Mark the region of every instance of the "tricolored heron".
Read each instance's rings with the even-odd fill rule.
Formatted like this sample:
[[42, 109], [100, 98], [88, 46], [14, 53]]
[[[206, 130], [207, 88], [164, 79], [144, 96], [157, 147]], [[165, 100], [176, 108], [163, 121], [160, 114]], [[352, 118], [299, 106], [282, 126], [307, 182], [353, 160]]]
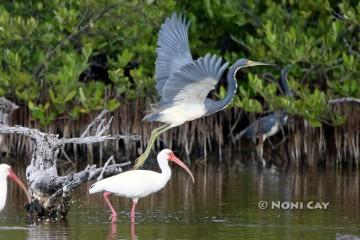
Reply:
[[155, 121], [165, 123], [165, 124], [153, 130], [147, 147], [143, 154], [137, 158], [134, 168], [138, 168], [143, 165], [157, 137], [162, 133], [170, 129], [185, 123], [217, 112], [223, 109], [230, 104], [235, 94], [237, 88], [236, 73], [240, 68], [261, 65], [271, 65], [264, 63], [256, 62], [245, 59], [239, 59], [229, 69], [227, 75], [227, 93], [224, 99], [216, 101], [207, 97], [210, 91], [214, 90], [229, 62], [222, 63], [222, 58], [208, 54], [193, 61], [188, 42], [188, 31], [189, 23], [180, 15], [173, 13], [171, 17], [167, 18], [161, 27], [157, 44], [157, 53], [155, 77], [157, 82], [156, 86], [158, 93], [161, 97], [160, 101], [144, 119], [151, 122]]
[[170, 149], [165, 149], [158, 153], [157, 160], [162, 173], [146, 170], [131, 170], [99, 181], [92, 185], [89, 190], [90, 194], [99, 192], [103, 192], [103, 196], [112, 213], [110, 217], [111, 222], [116, 222], [117, 215], [108, 197], [111, 193], [123, 197], [131, 198], [133, 203], [131, 211], [131, 222], [135, 222], [135, 208], [139, 198], [145, 197], [162, 189], [170, 179], [171, 175], [171, 170], [168, 164], [169, 160], [177, 164], [188, 172], [193, 182], [195, 181], [191, 172], [183, 162], [175, 156], [175, 155]]
[[[263, 117], [253, 122], [247, 127], [238, 134], [235, 138], [236, 141], [241, 138], [245, 138], [253, 140], [254, 142], [259, 141], [258, 144], [260, 155], [261, 161], [262, 159], [263, 143], [265, 140], [279, 132], [281, 130], [283, 133], [283, 126], [287, 124], [288, 116], [287, 111], [281, 110], [269, 115]], [[280, 88], [283, 94], [287, 96], [294, 96], [288, 85], [287, 78], [289, 67], [285, 67], [281, 72], [281, 77], [279, 82]]]

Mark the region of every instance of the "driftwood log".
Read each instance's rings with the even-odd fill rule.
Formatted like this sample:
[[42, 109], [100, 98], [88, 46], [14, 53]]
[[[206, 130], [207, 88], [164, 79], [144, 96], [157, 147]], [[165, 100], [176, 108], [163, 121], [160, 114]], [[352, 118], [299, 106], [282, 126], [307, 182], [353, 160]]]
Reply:
[[[94, 165], [89, 165], [83, 170], [79, 172], [75, 172], [65, 176], [59, 176], [57, 169], [58, 156], [60, 152], [65, 144], [89, 144], [111, 140], [118, 140], [122, 139], [129, 140], [138, 140], [139, 136], [106, 135], [113, 117], [108, 120], [104, 119], [107, 112], [105, 109], [92, 123], [90, 123], [81, 136], [77, 138], [59, 138], [59, 135], [46, 133], [33, 129], [21, 126], [10, 126], [6, 124], [0, 124], [0, 134], [20, 134], [28, 137], [31, 139], [33, 146], [31, 161], [26, 170], [26, 177], [28, 184], [29, 191], [32, 196], [32, 203], [27, 206], [28, 216], [30, 220], [56, 220], [60, 218], [65, 218], [69, 210], [69, 206], [72, 190], [77, 187], [82, 183], [95, 179], [99, 179], [117, 174], [121, 172], [123, 167], [130, 164], [130, 162], [116, 164], [112, 156], [103, 167], [98, 168]], [[111, 160], [115, 164], [109, 164]], [[90, 132], [94, 132], [91, 136]]]

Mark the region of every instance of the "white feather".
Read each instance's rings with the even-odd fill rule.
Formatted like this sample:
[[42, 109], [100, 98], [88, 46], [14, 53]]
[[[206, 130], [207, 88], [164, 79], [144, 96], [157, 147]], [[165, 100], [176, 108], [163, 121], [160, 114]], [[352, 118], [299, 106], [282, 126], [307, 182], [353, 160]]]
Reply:
[[0, 212], [3, 209], [6, 203], [7, 191], [7, 180], [6, 176], [4, 179], [1, 175], [0, 182]]
[[113, 193], [114, 194], [120, 196], [134, 199], [146, 197], [147, 196], [158, 191], [164, 187], [169, 180], [171, 176], [171, 170], [168, 164], [167, 155], [170, 150], [162, 150], [158, 157], [158, 162], [162, 173], [146, 170], [133, 170], [122, 173], [99, 181], [92, 185], [89, 191], [90, 194], [104, 191]]
[[263, 140], [265, 140], [265, 139], [274, 135], [279, 131], [280, 126], [278, 122], [276, 121], [272, 128], [270, 130], [267, 134], [263, 134]]
[[9, 165], [5, 164], [0, 164], [0, 212], [5, 207], [7, 195], [7, 179], [10, 167]]
[[163, 177], [162, 174], [156, 172], [145, 170], [131, 170], [102, 180], [96, 183], [90, 188], [89, 192], [90, 194], [105, 191], [110, 192], [116, 195], [129, 198], [142, 198], [147, 196], [153, 193], [158, 191], [164, 187], [168, 180]]
[[205, 105], [204, 103], [188, 102], [186, 102], [182, 101], [182, 102], [171, 107], [167, 108], [160, 112], [160, 117], [159, 121], [170, 124], [176, 125], [180, 125], [186, 122], [187, 121], [191, 121], [199, 118], [206, 114], [206, 110]]

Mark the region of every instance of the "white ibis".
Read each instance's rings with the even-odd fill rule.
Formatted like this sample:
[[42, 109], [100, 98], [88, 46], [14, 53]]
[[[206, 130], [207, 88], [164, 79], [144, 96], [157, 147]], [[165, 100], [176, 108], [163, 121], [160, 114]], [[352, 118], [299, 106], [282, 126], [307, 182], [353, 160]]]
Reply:
[[16, 183], [18, 184], [21, 189], [23, 189], [26, 194], [28, 198], [29, 204], [31, 201], [31, 197], [28, 193], [27, 189], [24, 184], [20, 179], [20, 178], [16, 176], [11, 167], [7, 164], [0, 164], [0, 212], [4, 207], [6, 202], [7, 190], [7, 177], [8, 177]]
[[132, 198], [131, 221], [133, 224], [135, 220], [135, 208], [139, 199], [147, 196], [158, 191], [164, 187], [171, 177], [171, 170], [168, 164], [168, 160], [174, 162], [180, 166], [188, 172], [194, 183], [194, 178], [191, 172], [183, 162], [175, 156], [175, 155], [170, 149], [163, 149], [157, 156], [157, 160], [162, 173], [146, 170], [131, 170], [99, 181], [92, 185], [89, 190], [90, 194], [99, 192], [103, 192], [103, 196], [112, 213], [109, 219], [112, 223], [116, 222], [117, 215], [108, 197], [110, 194], [114, 194], [118, 196]]

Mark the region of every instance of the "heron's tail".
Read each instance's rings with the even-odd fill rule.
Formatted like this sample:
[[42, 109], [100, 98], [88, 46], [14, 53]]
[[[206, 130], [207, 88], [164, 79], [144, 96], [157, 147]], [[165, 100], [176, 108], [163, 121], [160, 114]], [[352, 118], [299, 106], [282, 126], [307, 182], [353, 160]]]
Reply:
[[160, 114], [158, 113], [152, 113], [147, 115], [142, 119], [150, 122], [157, 121], [158, 121], [160, 117]]

